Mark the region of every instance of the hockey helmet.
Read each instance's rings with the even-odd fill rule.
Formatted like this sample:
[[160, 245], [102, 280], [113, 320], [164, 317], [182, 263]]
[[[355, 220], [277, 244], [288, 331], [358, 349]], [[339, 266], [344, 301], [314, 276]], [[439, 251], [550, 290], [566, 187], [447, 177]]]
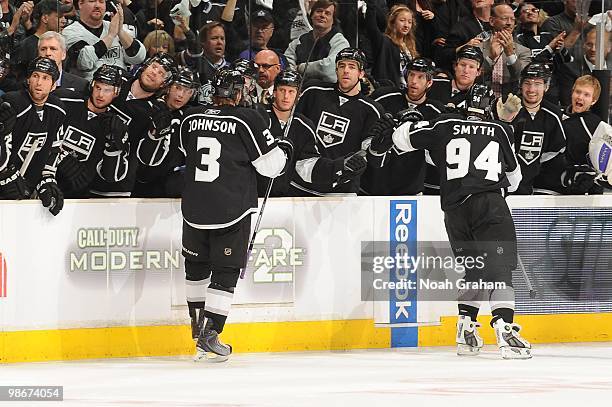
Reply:
[[455, 60], [457, 61], [460, 59], [470, 59], [476, 61], [481, 67], [484, 60], [484, 56], [482, 51], [480, 48], [473, 46], [465, 46], [459, 50], [456, 54]]
[[429, 78], [433, 77], [436, 68], [434, 62], [426, 58], [420, 57], [414, 59], [407, 64], [406, 69], [406, 73], [409, 71], [416, 71], [425, 73]]
[[241, 92], [245, 84], [245, 80], [240, 71], [238, 71], [229, 67], [222, 67], [215, 73], [212, 85], [214, 89], [214, 96], [225, 98], [234, 98], [237, 94]]
[[53, 82], [56, 82], [59, 78], [60, 74], [56, 63], [52, 59], [45, 57], [39, 56], [32, 60], [28, 66], [27, 73], [28, 79], [32, 74], [34, 72], [42, 72], [48, 74], [52, 77]]
[[407, 122], [413, 122], [424, 121], [424, 117], [422, 113], [414, 107], [409, 107], [400, 111], [396, 115], [396, 119], [400, 125]]
[[115, 87], [120, 88], [122, 84], [122, 74], [121, 69], [115, 66], [108, 65], [104, 64], [95, 71], [93, 75], [93, 81], [94, 81], [114, 86]]
[[552, 74], [552, 70], [548, 64], [535, 62], [527, 65], [521, 72], [521, 82], [527, 79], [543, 79], [546, 84], [548, 84], [551, 78]]
[[181, 66], [174, 71], [172, 79], [172, 83], [176, 84], [192, 89], [197, 89], [200, 87], [200, 83], [197, 74], [193, 71], [187, 67]]
[[258, 65], [252, 61], [244, 58], [237, 58], [232, 64], [232, 68], [242, 73], [242, 75], [247, 76], [252, 78], [256, 78], [258, 74]]
[[163, 67], [166, 72], [165, 76], [164, 81], [161, 86], [162, 88], [167, 86], [170, 82], [172, 78], [174, 71], [177, 67], [177, 64], [173, 58], [168, 54], [163, 52], [159, 52], [146, 60], [138, 71], [137, 70], [136, 76], [139, 77], [145, 69], [151, 65], [156, 62]]
[[274, 83], [274, 88], [284, 85], [299, 88], [302, 82], [302, 78], [300, 74], [294, 70], [288, 69], [280, 72], [276, 77]]
[[336, 55], [335, 62], [336, 66], [341, 60], [349, 60], [357, 62], [361, 70], [364, 70], [366, 66], [366, 56], [360, 49], [348, 47], [343, 49]]
[[483, 84], [474, 84], [467, 93], [466, 98], [466, 104], [468, 113], [475, 114], [482, 118], [486, 118], [490, 117], [490, 114], [495, 97], [491, 88]]

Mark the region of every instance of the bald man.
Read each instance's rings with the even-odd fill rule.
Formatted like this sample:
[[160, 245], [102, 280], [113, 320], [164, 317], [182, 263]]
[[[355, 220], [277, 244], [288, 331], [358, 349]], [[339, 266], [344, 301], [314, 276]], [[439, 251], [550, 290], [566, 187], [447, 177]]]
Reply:
[[269, 98], [272, 94], [274, 85], [274, 80], [281, 70], [281, 66], [279, 57], [277, 53], [271, 50], [262, 50], [256, 54], [254, 61], [258, 66], [258, 76], [256, 86], [258, 102], [265, 104], [267, 104]]

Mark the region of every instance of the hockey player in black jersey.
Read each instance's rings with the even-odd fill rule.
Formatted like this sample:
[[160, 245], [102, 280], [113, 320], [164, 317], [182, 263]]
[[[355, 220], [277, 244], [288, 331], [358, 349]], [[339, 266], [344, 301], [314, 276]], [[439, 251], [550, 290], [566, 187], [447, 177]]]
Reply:
[[127, 170], [119, 182], [109, 182], [97, 176], [91, 189], [92, 194], [99, 196], [108, 196], [129, 197], [134, 187], [138, 163], [136, 152], [138, 144], [147, 134], [151, 121], [150, 119], [155, 111], [154, 105], [158, 104], [156, 93], [167, 87], [170, 82], [173, 71], [176, 67], [176, 63], [168, 54], [159, 53], [145, 61], [132, 78], [124, 77], [120, 93], [114, 100], [111, 107], [124, 121], [129, 127], [128, 133], [129, 153], [127, 157]]
[[[361, 153], [354, 153], [346, 157], [341, 157], [333, 160], [321, 156], [316, 145], [316, 139], [313, 123], [306, 117], [298, 113], [291, 115], [294, 106], [297, 101], [302, 78], [300, 74], [292, 70], [286, 70], [280, 72], [275, 78], [272, 102], [267, 107], [267, 113], [269, 124], [269, 130], [276, 139], [284, 139], [285, 135], [291, 142], [294, 148], [293, 160], [284, 174], [274, 179], [270, 196], [304, 196], [303, 189], [317, 190], [335, 184], [349, 182], [362, 174], [366, 167], [367, 163]], [[260, 197], [264, 196], [270, 179], [258, 174], [258, 193]], [[290, 122], [290, 129], [285, 128]]]
[[[2, 96], [0, 111], [0, 196], [6, 199], [23, 199], [28, 197], [30, 192], [35, 190], [43, 204], [54, 216], [63, 208], [63, 195], [55, 180], [56, 167], [61, 141], [58, 130], [65, 116], [65, 107], [59, 99], [50, 93], [54, 88], [59, 75], [58, 67], [53, 60], [45, 57], [38, 57], [30, 62], [27, 72], [26, 89], [10, 92]], [[29, 161], [27, 168], [23, 169], [25, 161]]]
[[484, 59], [482, 51], [480, 48], [473, 46], [464, 46], [461, 50], [457, 52], [455, 61], [453, 64], [453, 76], [451, 78], [446, 75], [437, 75], [433, 80], [433, 84], [427, 96], [431, 99], [437, 100], [446, 105], [451, 104], [456, 107], [462, 108], [465, 107], [465, 99], [468, 92], [475, 82], [477, 77], [481, 74], [481, 69]]
[[[457, 328], [458, 355], [473, 355], [479, 353], [483, 343], [477, 332], [478, 299], [488, 299], [493, 315], [491, 324], [496, 333], [497, 342], [503, 358], [531, 358], [530, 344], [519, 335], [520, 327], [513, 322], [514, 312], [514, 295], [511, 272], [516, 268], [517, 258], [516, 233], [511, 214], [504, 198], [504, 190], [514, 191], [520, 182], [521, 174], [512, 144], [512, 128], [505, 123], [488, 120], [493, 99], [491, 90], [483, 85], [474, 85], [468, 94], [467, 103], [467, 117], [441, 118], [432, 122], [409, 122], [396, 129], [392, 134], [392, 143], [403, 151], [413, 151], [417, 149], [427, 149], [440, 172], [440, 184], [441, 206], [445, 216], [445, 225], [455, 257], [481, 256], [483, 267], [466, 267], [465, 281], [470, 282], [484, 281], [505, 283], [505, 288], [497, 288], [487, 291], [474, 288], [459, 291], [459, 316]], [[372, 140], [373, 145], [390, 146], [389, 133], [384, 130]], [[389, 128], [394, 128], [391, 121]]]
[[514, 129], [516, 153], [520, 164], [523, 177], [516, 194], [532, 194], [535, 192], [552, 194], [561, 193], [565, 190], [561, 184], [561, 177], [566, 165], [565, 157], [566, 143], [566, 136], [561, 122], [562, 114], [559, 108], [545, 99], [544, 95], [549, 85], [552, 72], [546, 64], [538, 63], [531, 63], [521, 71], [521, 89], [522, 107], [512, 123]]
[[127, 170], [127, 125], [115, 114], [111, 112], [109, 106], [119, 94], [122, 83], [122, 72], [115, 66], [103, 65], [94, 72], [92, 81], [85, 93], [62, 90], [56, 92], [66, 107], [67, 115], [60, 129], [60, 135], [62, 140], [61, 151], [57, 171], [58, 183], [67, 198], [89, 198], [89, 188], [96, 175], [110, 183], [119, 181]]
[[[360, 80], [365, 76], [365, 56], [362, 51], [354, 48], [345, 48], [336, 55], [336, 65], [337, 83], [316, 83], [306, 88], [300, 97], [296, 110], [311, 120], [315, 125], [315, 134], [317, 138], [317, 146], [322, 156], [331, 159], [346, 157], [360, 150], [367, 150], [370, 142], [368, 131], [380, 116], [383, 111], [382, 107], [371, 99], [361, 94], [361, 85]], [[305, 194], [316, 195], [322, 195], [338, 193], [356, 193], [359, 188], [359, 178], [347, 183], [322, 185], [316, 189], [302, 188]]]
[[133, 196], [140, 197], [180, 197], [184, 184], [185, 155], [180, 149], [178, 134], [178, 128], [186, 110], [197, 95], [197, 90], [200, 86], [197, 76], [192, 70], [186, 67], [179, 67], [174, 72], [171, 82], [159, 108], [153, 115], [151, 125], [147, 135], [138, 144], [137, 155], [139, 162], [139, 167], [137, 173], [137, 180]]
[[[426, 169], [429, 174], [429, 185], [437, 194], [439, 190], [438, 180], [439, 176], [433, 164], [425, 165], [425, 151], [401, 152], [394, 147], [387, 152], [375, 152], [371, 147], [368, 151], [368, 170], [362, 178], [361, 187], [362, 191], [369, 195], [416, 195], [422, 193], [424, 189], [424, 180]], [[410, 107], [419, 111], [425, 120], [433, 120], [445, 111], [445, 107], [439, 102], [428, 98], [428, 92], [432, 85], [435, 66], [430, 60], [423, 58], [415, 58], [407, 65], [406, 80], [407, 87], [404, 91], [393, 87], [385, 87], [377, 89], [370, 97], [382, 105], [386, 112], [396, 115], [401, 111]]]
[[209, 107], [199, 106], [187, 110], [179, 128], [179, 138], [181, 147], [186, 154], [185, 186], [182, 197], [183, 231], [182, 241], [186, 275], [186, 294], [191, 317], [201, 320], [202, 328], [198, 335], [196, 360], [207, 359], [222, 361], [227, 359], [231, 352], [231, 346], [222, 343], [218, 336], [223, 330], [241, 268], [245, 267], [250, 231], [250, 216], [257, 209], [257, 195], [256, 172], [271, 178], [279, 175], [291, 157], [291, 144], [285, 140], [277, 141], [267, 128], [267, 123], [254, 109], [238, 107], [245, 82], [240, 72], [222, 67], [215, 75], [213, 105]]

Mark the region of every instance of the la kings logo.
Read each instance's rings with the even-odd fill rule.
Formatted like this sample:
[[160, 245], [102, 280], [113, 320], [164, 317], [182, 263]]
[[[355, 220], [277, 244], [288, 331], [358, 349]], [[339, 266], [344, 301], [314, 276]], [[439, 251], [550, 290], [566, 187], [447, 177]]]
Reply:
[[59, 132], [60, 139], [63, 139], [63, 148], [74, 151], [80, 161], [86, 161], [89, 157], [93, 149], [95, 142], [95, 137], [76, 128], [70, 125], [65, 130], [62, 125]]
[[350, 123], [350, 119], [323, 111], [317, 126], [316, 133], [317, 137], [322, 144], [327, 148], [337, 145], [342, 144], [346, 136]]
[[518, 153], [519, 157], [528, 165], [532, 164], [540, 157], [543, 144], [544, 132], [527, 131], [523, 131], [521, 142]]
[[28, 132], [18, 152], [18, 154], [22, 161], [24, 161], [27, 155], [35, 141], [38, 140], [38, 144], [36, 149], [36, 153], [42, 150], [44, 146], [45, 142], [47, 138], [47, 132], [39, 133], [34, 133]]

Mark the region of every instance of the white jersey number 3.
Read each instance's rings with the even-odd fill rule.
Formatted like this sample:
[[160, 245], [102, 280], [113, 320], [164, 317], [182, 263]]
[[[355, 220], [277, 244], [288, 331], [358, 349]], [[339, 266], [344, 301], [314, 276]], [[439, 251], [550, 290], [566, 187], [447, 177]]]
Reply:
[[[469, 169], [471, 152], [471, 143], [465, 138], [452, 139], [447, 145], [446, 152], [447, 164], [454, 166], [453, 168], [447, 167], [447, 180], [450, 180], [464, 177], [468, 173]], [[474, 161], [474, 168], [486, 171], [485, 179], [497, 182], [502, 171], [499, 159], [499, 143], [495, 141], [490, 141], [487, 145]]]
[[218, 161], [221, 155], [221, 145], [217, 139], [209, 137], [197, 137], [197, 151], [201, 151], [203, 149], [208, 149], [209, 152], [201, 154], [200, 164], [207, 167], [207, 169], [203, 170], [199, 168], [195, 167], [195, 181], [200, 182], [211, 182], [219, 177], [219, 171], [220, 167]]

